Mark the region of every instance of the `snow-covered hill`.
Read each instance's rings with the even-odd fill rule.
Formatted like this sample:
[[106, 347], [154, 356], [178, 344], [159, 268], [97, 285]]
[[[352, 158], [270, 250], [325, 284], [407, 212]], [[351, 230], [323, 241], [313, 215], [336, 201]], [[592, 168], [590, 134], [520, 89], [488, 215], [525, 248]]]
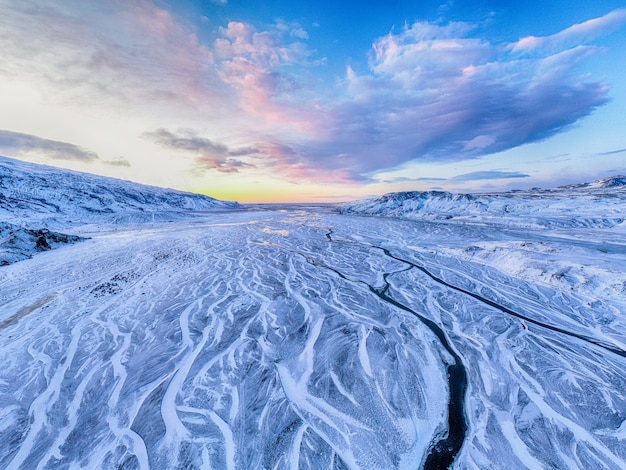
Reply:
[[626, 177], [616, 176], [592, 182], [549, 189], [537, 189], [499, 193], [467, 194], [455, 194], [439, 191], [390, 193], [383, 196], [345, 204], [339, 210], [343, 213], [414, 218], [425, 220], [447, 220], [454, 219], [458, 222], [495, 224], [519, 228], [605, 228], [623, 225], [626, 218]]
[[[392, 217], [425, 222], [437, 222], [461, 227], [465, 226], [484, 227], [487, 235], [475, 240], [468, 238], [465, 243], [451, 243], [443, 236], [435, 247], [437, 253], [496, 269], [514, 277], [566, 291], [571, 291], [597, 298], [623, 299], [626, 291], [626, 275], [621, 267], [608, 261], [612, 256], [626, 254], [626, 176], [616, 176], [589, 183], [576, 184], [549, 189], [537, 189], [486, 194], [455, 194], [440, 191], [391, 193], [380, 197], [346, 204], [338, 209], [345, 214]], [[610, 255], [600, 262], [599, 253]]]
[[0, 220], [35, 229], [45, 227], [58, 229], [71, 225], [75, 226], [90, 223], [140, 222], [179, 216], [190, 211], [199, 211], [231, 209], [239, 207], [238, 203], [221, 201], [202, 195], [143, 185], [126, 181], [24, 162], [0, 156]]
[[0, 156], [0, 266], [31, 257], [35, 254], [68, 243], [73, 243], [81, 239], [77, 234], [93, 231], [95, 226], [106, 227], [113, 225], [182, 219], [200, 212], [240, 208], [239, 203], [221, 201], [205, 196], [138, 184], [126, 181], [24, 162]]

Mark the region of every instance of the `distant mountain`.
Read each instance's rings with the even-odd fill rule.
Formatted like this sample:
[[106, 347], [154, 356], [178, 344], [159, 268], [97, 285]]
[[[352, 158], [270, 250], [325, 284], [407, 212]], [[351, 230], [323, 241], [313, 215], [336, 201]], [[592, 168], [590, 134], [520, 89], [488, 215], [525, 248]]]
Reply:
[[535, 189], [524, 191], [514, 191], [497, 193], [459, 194], [437, 191], [420, 192], [416, 191], [391, 193], [378, 197], [344, 204], [338, 209], [340, 213], [438, 220], [453, 220], [470, 223], [487, 223], [529, 228], [538, 227], [562, 228], [575, 227], [608, 228], [620, 225], [626, 227], [626, 176], [615, 176], [590, 183], [577, 184], [548, 189]]
[[603, 179], [598, 180], [592, 183], [589, 183], [589, 187], [594, 188], [611, 188], [626, 187], [626, 176], [619, 175]]
[[207, 196], [143, 185], [126, 181], [29, 163], [0, 156], [0, 219], [30, 228], [57, 227], [95, 222], [106, 222], [113, 223], [123, 221], [143, 222], [192, 211], [200, 211], [240, 208], [239, 203], [220, 201]]

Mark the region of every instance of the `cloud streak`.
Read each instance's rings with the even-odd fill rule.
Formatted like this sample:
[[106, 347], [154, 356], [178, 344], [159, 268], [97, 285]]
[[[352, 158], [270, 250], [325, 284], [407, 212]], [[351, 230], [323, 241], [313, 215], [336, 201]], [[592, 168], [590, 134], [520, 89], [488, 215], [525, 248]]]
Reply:
[[461, 174], [450, 178], [432, 177], [420, 177], [416, 178], [398, 177], [382, 181], [386, 183], [413, 182], [465, 182], [489, 180], [527, 178], [531, 176], [521, 172], [514, 172], [498, 170], [487, 170], [485, 171], [478, 171]]
[[626, 22], [626, 9], [617, 9], [603, 16], [585, 21], [585, 22], [573, 25], [553, 35], [540, 37], [532, 36], [524, 37], [517, 42], [509, 46], [512, 51], [523, 53], [529, 53], [546, 50], [556, 50], [573, 47], [590, 41], [596, 38], [610, 33], [622, 27]]
[[52, 159], [61, 160], [70, 160], [91, 162], [97, 160], [98, 156], [96, 153], [71, 143], [50, 140], [33, 135], [14, 132], [6, 130], [0, 130], [0, 151], [14, 157], [27, 156], [39, 156]]
[[531, 176], [525, 173], [517, 172], [511, 172], [496, 170], [492, 170], [490, 171], [477, 171], [463, 174], [452, 177], [450, 181], [458, 182], [477, 181], [485, 180], [504, 179], [508, 179], [527, 178]]
[[255, 148], [247, 148], [230, 150], [227, 146], [197, 135], [196, 132], [190, 129], [181, 129], [175, 133], [162, 128], [151, 132], [144, 133], [143, 137], [152, 141], [165, 148], [174, 150], [189, 154], [195, 158], [198, 168], [206, 170], [216, 170], [223, 173], [236, 173], [245, 168], [253, 168], [254, 165], [232, 157], [248, 156], [257, 152]]
[[599, 154], [604, 156], [616, 154], [622, 153], [626, 153], [626, 148], [622, 148], [624, 149], [619, 149], [611, 151], [603, 152]]
[[116, 159], [103, 161], [104, 164], [116, 167], [123, 167], [127, 168], [131, 167], [131, 165], [129, 161], [121, 157]]

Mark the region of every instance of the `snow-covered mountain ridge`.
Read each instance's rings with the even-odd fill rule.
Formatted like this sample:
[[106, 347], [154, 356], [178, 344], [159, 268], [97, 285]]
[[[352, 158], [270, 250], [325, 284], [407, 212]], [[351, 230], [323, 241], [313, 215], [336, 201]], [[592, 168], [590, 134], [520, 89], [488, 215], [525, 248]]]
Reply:
[[459, 222], [492, 223], [520, 228], [564, 228], [575, 227], [604, 228], [624, 225], [626, 204], [626, 176], [615, 176], [593, 182], [565, 186], [549, 189], [536, 189], [495, 193], [457, 194], [440, 191], [422, 192], [418, 191], [390, 193], [379, 197], [344, 204], [339, 209], [340, 213], [415, 218], [430, 220], [447, 220], [454, 219]]
[[100, 223], [126, 221], [138, 222], [164, 218], [176, 213], [239, 208], [239, 203], [220, 201], [207, 196], [149, 186], [117, 179], [82, 173], [29, 163], [0, 156], [0, 219], [30, 228], [59, 227], [59, 221], [64, 226], [96, 222]]
[[467, 245], [453, 244], [442, 238], [436, 246], [437, 253], [495, 268], [510, 275], [561, 290], [572, 291], [598, 298], [623, 298], [626, 291], [626, 276], [612, 263], [598, 257], [600, 253], [621, 256], [626, 253], [626, 176], [614, 176], [589, 183], [575, 184], [548, 189], [535, 188], [528, 190], [496, 193], [460, 194], [438, 191], [421, 192], [417, 191], [391, 193], [375, 198], [344, 204], [337, 210], [344, 214], [390, 217], [420, 221], [441, 222], [458, 226], [471, 225], [488, 228], [492, 235], [479, 240], [466, 239]]
[[64, 234], [91, 232], [94, 226], [102, 226], [170, 220], [178, 220], [203, 211], [234, 209], [240, 207], [238, 203], [221, 201], [202, 195], [143, 185], [126, 181], [29, 163], [0, 156], [0, 266], [29, 258], [39, 252], [81, 240], [80, 236]]

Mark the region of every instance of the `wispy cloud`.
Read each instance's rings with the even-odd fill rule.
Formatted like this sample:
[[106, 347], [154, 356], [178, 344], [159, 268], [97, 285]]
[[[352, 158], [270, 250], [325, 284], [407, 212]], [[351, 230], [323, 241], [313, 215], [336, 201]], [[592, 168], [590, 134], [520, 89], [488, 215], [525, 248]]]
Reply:
[[7, 155], [16, 157], [25, 156], [38, 156], [53, 159], [64, 160], [93, 161], [99, 159], [96, 153], [71, 143], [57, 141], [51, 140], [28, 134], [14, 132], [6, 130], [0, 130], [0, 151]]
[[257, 153], [256, 148], [243, 148], [231, 150], [225, 145], [214, 142], [210, 139], [199, 136], [192, 129], [180, 129], [175, 133], [162, 128], [151, 132], [144, 133], [143, 137], [153, 141], [159, 145], [166, 148], [187, 153], [194, 157], [199, 168], [209, 170], [215, 170], [226, 173], [230, 173], [239, 172], [240, 169], [255, 167], [251, 164], [234, 158], [231, 158], [235, 156], [244, 156]]
[[169, 12], [148, 0], [109, 3], [90, 0], [78, 3], [62, 2], [4, 0], [3, 19], [0, 25], [0, 74], [30, 81], [43, 91], [52, 90], [57, 98], [85, 105], [141, 105], [144, 110], [148, 106], [193, 107], [197, 104], [211, 102], [215, 105], [222, 101], [224, 88], [213, 67], [213, 52], [201, 43], [191, 27], [182, 23]]
[[131, 167], [131, 166], [130, 162], [126, 159], [121, 157], [116, 159], [103, 161], [104, 164], [117, 167]]
[[489, 170], [485, 171], [478, 171], [461, 174], [450, 178], [434, 177], [419, 177], [415, 178], [405, 177], [398, 177], [381, 181], [387, 183], [412, 182], [441, 182], [445, 181], [454, 182], [463, 182], [500, 179], [506, 179], [527, 178], [531, 176], [525, 173], [496, 170]]
[[436, 182], [447, 181], [449, 178], [433, 177], [416, 177], [416, 178], [400, 176], [401, 177], [396, 177], [383, 180], [379, 181], [383, 183], [387, 183], [414, 182]]
[[471, 181], [489, 180], [500, 179], [506, 179], [527, 178], [531, 176], [525, 173], [517, 172], [511, 172], [496, 170], [492, 170], [490, 171], [477, 171], [463, 174], [450, 178], [450, 181], [460, 182]]
[[599, 154], [605, 156], [607, 155], [611, 155], [621, 153], [626, 153], [626, 148], [622, 149], [619, 149], [611, 151], [603, 152]]
[[548, 36], [526, 36], [508, 47], [515, 52], [525, 53], [541, 51], [548, 51], [561, 50], [565, 48], [575, 47], [579, 45], [590, 41], [598, 37], [611, 33], [626, 24], [626, 8], [621, 8], [613, 11], [601, 17], [591, 19], [581, 23], [573, 25], [555, 34]]

